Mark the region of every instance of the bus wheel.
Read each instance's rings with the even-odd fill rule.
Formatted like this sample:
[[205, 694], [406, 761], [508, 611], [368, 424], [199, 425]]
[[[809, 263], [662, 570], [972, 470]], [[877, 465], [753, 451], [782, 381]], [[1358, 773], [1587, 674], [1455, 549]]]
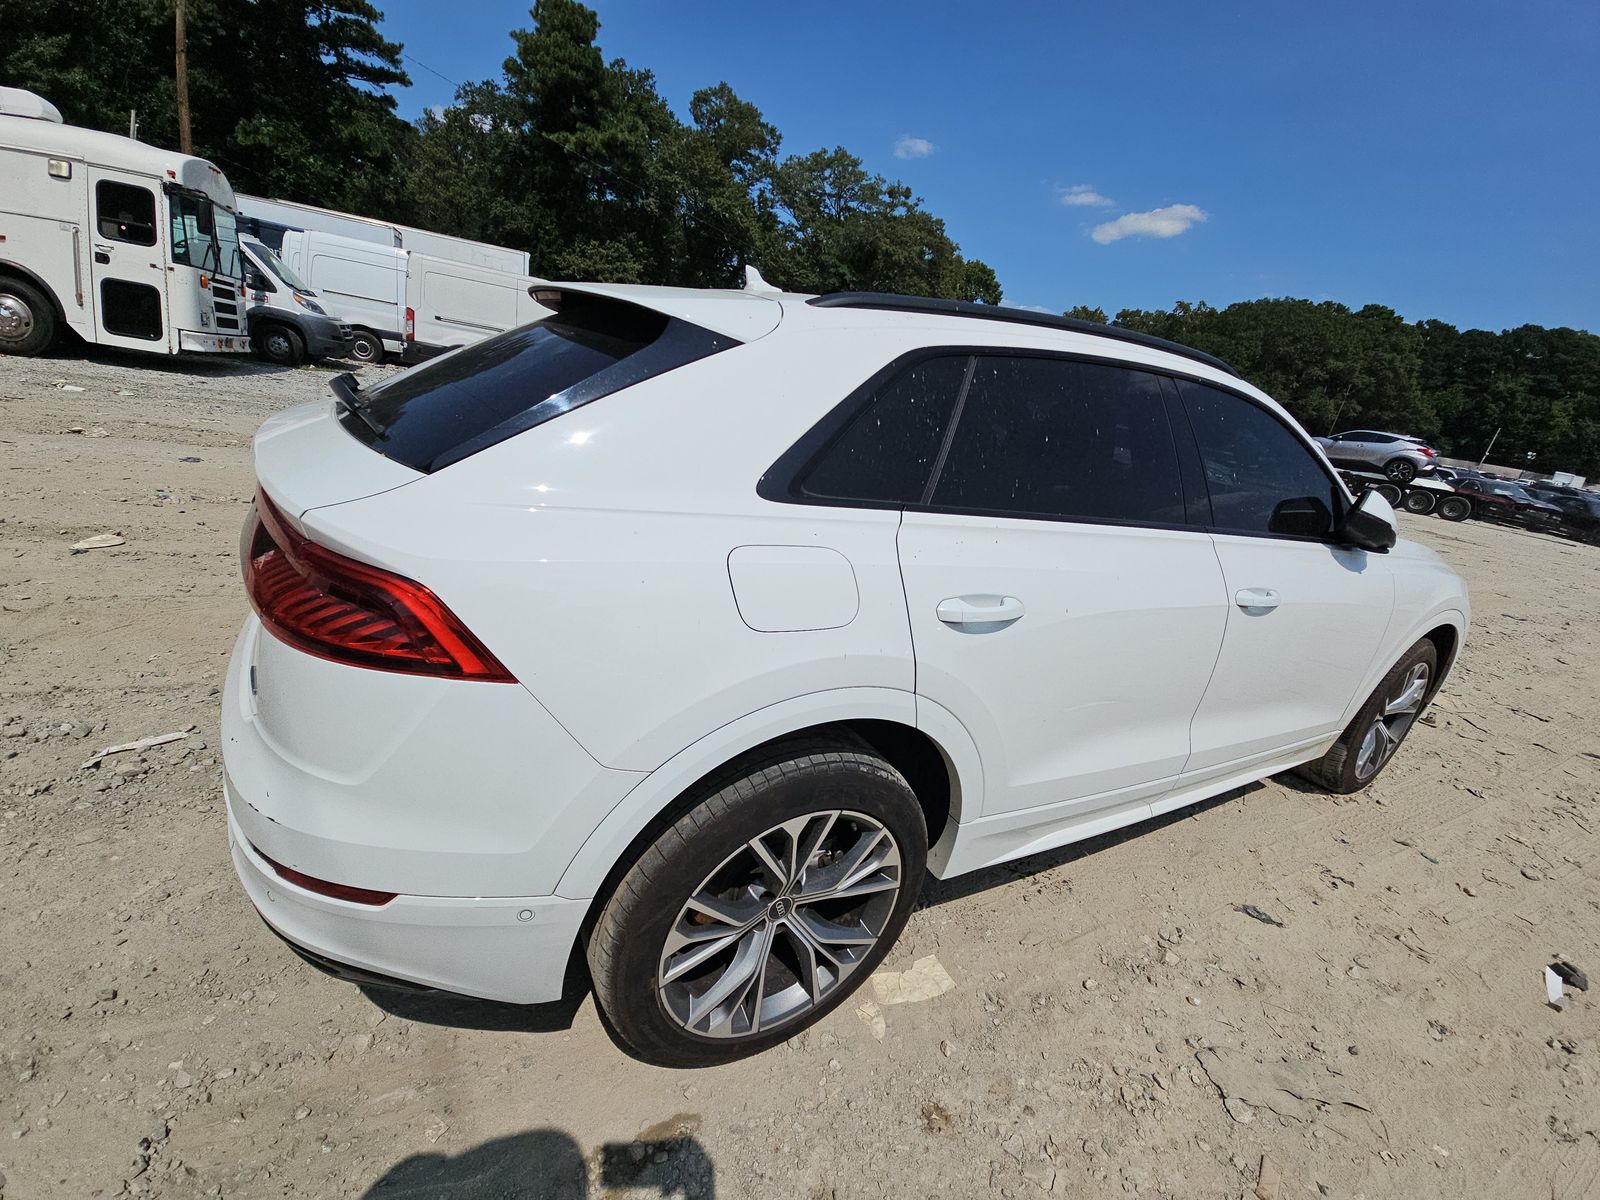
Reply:
[[385, 353], [381, 339], [369, 331], [362, 329], [355, 329], [350, 348], [350, 357], [364, 364], [379, 364], [384, 361]]
[[305, 358], [304, 342], [296, 331], [284, 325], [271, 324], [256, 335], [257, 354], [278, 365], [293, 366], [300, 364]]
[[53, 341], [56, 329], [55, 313], [50, 301], [32, 286], [14, 278], [0, 277], [0, 354], [32, 356], [42, 353]]

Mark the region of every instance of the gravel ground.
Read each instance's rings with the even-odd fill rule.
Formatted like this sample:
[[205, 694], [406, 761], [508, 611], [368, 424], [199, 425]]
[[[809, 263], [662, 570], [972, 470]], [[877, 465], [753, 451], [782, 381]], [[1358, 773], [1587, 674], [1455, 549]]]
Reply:
[[[607, 1037], [586, 994], [534, 1009], [361, 991], [313, 972], [265, 930], [231, 877], [216, 755], [219, 681], [246, 604], [237, 579], [237, 536], [249, 493], [248, 437], [270, 412], [325, 392], [327, 370], [104, 357], [0, 361], [0, 943], [0, 1194], [9, 1199], [94, 1196], [805, 1197], [1015, 1196], [1573, 1198], [1600, 1195], [1600, 988], [1548, 1008], [1540, 971], [1557, 954], [1600, 973], [1600, 550], [1500, 527], [1403, 516], [1405, 534], [1432, 544], [1469, 579], [1477, 619], [1471, 640], [1434, 713], [1374, 789], [1335, 799], [1290, 778], [1268, 780], [1149, 826], [931, 887], [885, 969], [954, 980], [947, 992], [915, 1003], [846, 1008], [764, 1057], [702, 1072], [659, 1071], [624, 1057]], [[97, 748], [180, 730], [187, 738], [83, 767]], [[72, 544], [102, 533], [124, 544], [73, 554]], [[1234, 910], [1247, 903], [1284, 922], [1277, 928]]]

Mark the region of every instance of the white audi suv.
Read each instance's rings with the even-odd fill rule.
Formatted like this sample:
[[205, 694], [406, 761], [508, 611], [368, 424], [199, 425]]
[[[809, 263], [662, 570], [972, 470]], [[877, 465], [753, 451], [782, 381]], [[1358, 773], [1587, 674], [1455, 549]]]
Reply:
[[950, 877], [1140, 821], [1292, 767], [1338, 793], [1360, 789], [1380, 772], [1435, 693], [1466, 637], [1469, 607], [1461, 580], [1430, 551], [1396, 538], [1394, 512], [1373, 492], [1354, 502], [1316, 445], [1283, 409], [1212, 356], [1128, 331], [1000, 308], [860, 293], [821, 296], [564, 284], [539, 295], [554, 314], [365, 389], [344, 375], [328, 398], [268, 420], [253, 445], [259, 488], [241, 543], [252, 607], [228, 670], [222, 724], [232, 856], [246, 892], [269, 926], [315, 964], [349, 979], [527, 1003], [557, 999], [570, 966], [585, 967], [610, 1028], [626, 1050], [662, 1065], [710, 1064], [771, 1046], [837, 1006], [878, 965], [904, 926], [925, 876]]

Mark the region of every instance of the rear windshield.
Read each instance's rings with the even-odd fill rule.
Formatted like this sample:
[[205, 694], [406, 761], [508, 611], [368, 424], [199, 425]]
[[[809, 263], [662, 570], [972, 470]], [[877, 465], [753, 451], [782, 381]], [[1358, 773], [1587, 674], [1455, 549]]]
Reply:
[[555, 315], [475, 343], [367, 389], [356, 391], [340, 413], [344, 428], [378, 452], [421, 472], [432, 472], [598, 398], [738, 344], [734, 339], [639, 306], [609, 299], [568, 294]]

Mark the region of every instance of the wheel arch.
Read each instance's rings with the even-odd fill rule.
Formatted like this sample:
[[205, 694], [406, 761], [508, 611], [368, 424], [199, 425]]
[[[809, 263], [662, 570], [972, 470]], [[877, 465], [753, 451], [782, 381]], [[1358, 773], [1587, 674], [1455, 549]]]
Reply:
[[690, 805], [698, 785], [734, 760], [772, 744], [810, 735], [849, 734], [861, 739], [905, 776], [922, 805], [931, 847], [951, 840], [956, 826], [972, 817], [973, 797], [981, 795], [981, 775], [976, 750], [959, 726], [936, 720], [932, 729], [917, 721], [918, 707], [928, 702], [890, 689], [859, 688], [798, 698], [763, 709], [713, 731], [648, 774], [594, 829], [565, 869], [555, 891], [569, 898], [602, 897], [645, 847]]
[[10, 260], [0, 259], [0, 277], [10, 277], [25, 283], [39, 291], [53, 307], [55, 317], [64, 325], [69, 324], [65, 308], [52, 287], [33, 271]]
[[1455, 662], [1468, 631], [1468, 615], [1463, 609], [1445, 608], [1431, 614], [1426, 618], [1415, 622], [1403, 635], [1387, 645], [1386, 652], [1377, 658], [1351, 700], [1341, 719], [1341, 729], [1349, 722], [1400, 657], [1420, 640], [1426, 639], [1433, 642], [1439, 654], [1439, 665], [1427, 698], [1429, 703], [1437, 693]]

